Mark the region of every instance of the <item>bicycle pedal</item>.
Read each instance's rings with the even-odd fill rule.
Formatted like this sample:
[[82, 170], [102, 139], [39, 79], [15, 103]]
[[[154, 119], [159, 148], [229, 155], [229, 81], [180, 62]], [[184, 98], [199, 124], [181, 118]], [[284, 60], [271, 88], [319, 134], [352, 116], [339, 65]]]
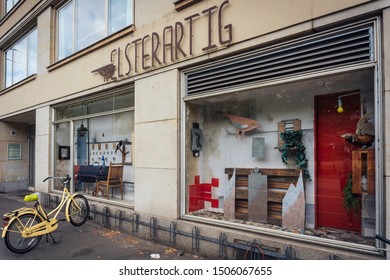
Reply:
[[66, 218], [64, 218], [62, 219], [58, 220], [61, 222], [67, 221]]
[[94, 217], [90, 216], [89, 215], [88, 220], [93, 220], [93, 218]]

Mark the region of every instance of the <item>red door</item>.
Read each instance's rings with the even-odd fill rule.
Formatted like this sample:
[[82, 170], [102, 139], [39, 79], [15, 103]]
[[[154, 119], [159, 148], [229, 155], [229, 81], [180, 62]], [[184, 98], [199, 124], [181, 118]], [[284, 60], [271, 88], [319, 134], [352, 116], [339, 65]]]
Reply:
[[342, 192], [344, 188], [352, 169], [352, 146], [340, 136], [345, 133], [354, 133], [356, 130], [356, 125], [360, 117], [360, 94], [350, 95], [342, 98], [343, 113], [337, 113], [337, 102], [339, 94], [330, 94], [316, 97], [316, 125], [315, 129], [316, 145], [316, 223], [316, 227], [327, 227], [343, 229], [355, 231], [360, 231], [361, 225], [361, 219], [360, 214], [354, 213], [348, 214], [343, 205], [343, 197]]

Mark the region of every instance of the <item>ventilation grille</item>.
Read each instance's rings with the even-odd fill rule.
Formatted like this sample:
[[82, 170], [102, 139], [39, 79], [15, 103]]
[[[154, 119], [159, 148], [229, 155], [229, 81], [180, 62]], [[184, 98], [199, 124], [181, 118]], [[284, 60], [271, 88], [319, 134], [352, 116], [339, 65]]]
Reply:
[[372, 40], [372, 26], [365, 26], [358, 29], [346, 30], [342, 32], [329, 34], [315, 35], [308, 39], [285, 45], [278, 48], [267, 51], [257, 51], [245, 56], [236, 57], [221, 63], [215, 64], [185, 73], [187, 77], [187, 95], [197, 94], [234, 87], [241, 86], [257, 82], [270, 80], [294, 74], [299, 74], [315, 70], [321, 70], [371, 61], [373, 59]]

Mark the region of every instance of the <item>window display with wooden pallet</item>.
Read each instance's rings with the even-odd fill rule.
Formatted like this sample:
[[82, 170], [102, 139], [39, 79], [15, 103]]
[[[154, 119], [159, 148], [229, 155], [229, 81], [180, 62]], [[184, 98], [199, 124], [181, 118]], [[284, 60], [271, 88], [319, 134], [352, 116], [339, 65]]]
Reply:
[[[282, 226], [282, 201], [291, 183], [296, 184], [300, 174], [300, 170], [296, 169], [259, 169], [258, 173], [264, 176], [267, 176], [267, 189], [266, 187], [267, 195], [266, 203], [267, 213], [266, 222], [272, 224]], [[226, 168], [224, 173], [229, 175], [229, 179], [233, 176], [234, 170], [236, 175], [235, 202], [235, 219], [251, 220], [250, 215], [251, 203], [257, 203], [249, 197], [249, 189], [250, 185], [249, 180], [249, 176], [254, 173], [254, 169], [250, 168]]]

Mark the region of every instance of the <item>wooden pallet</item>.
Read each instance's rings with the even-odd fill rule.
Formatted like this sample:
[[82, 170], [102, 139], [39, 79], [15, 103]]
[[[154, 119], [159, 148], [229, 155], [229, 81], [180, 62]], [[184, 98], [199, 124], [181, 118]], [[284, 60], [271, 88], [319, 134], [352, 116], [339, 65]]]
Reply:
[[[282, 201], [291, 183], [296, 184], [299, 178], [300, 170], [296, 169], [259, 169], [259, 173], [267, 176], [267, 189], [268, 193], [267, 206], [267, 217], [268, 223], [282, 226]], [[235, 208], [235, 219], [248, 220], [248, 178], [253, 172], [253, 168], [236, 168]], [[226, 168], [225, 173], [231, 178], [234, 172], [234, 168]]]

